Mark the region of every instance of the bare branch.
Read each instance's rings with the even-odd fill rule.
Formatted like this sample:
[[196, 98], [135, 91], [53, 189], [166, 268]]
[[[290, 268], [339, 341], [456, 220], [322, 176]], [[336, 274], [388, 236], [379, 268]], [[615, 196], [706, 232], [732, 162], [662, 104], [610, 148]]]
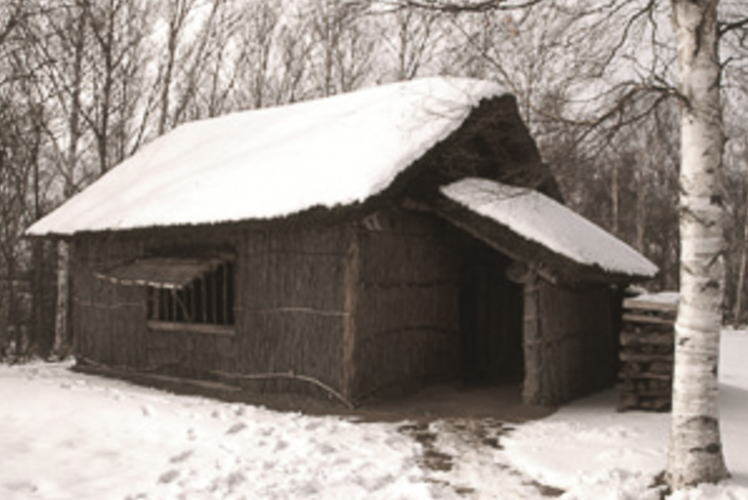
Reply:
[[748, 17], [735, 21], [731, 22], [724, 22], [718, 23], [718, 31], [719, 37], [731, 31], [740, 29], [748, 27]]
[[493, 11], [504, 11], [525, 9], [540, 4], [546, 0], [523, 0], [519, 1], [503, 0], [419, 0], [392, 0], [384, 3], [389, 3], [397, 7], [425, 9], [455, 14], [456, 13], [471, 12], [475, 13]]

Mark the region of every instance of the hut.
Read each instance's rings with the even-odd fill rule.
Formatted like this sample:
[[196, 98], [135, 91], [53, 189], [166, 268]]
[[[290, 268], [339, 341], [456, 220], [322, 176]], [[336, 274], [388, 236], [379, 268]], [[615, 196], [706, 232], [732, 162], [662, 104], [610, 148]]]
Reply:
[[27, 230], [29, 236], [67, 238], [71, 242], [72, 316], [77, 363], [107, 373], [218, 382], [234, 389], [332, 394], [349, 405], [447, 380], [492, 384], [507, 380], [522, 383], [526, 403], [558, 404], [615, 380], [622, 285], [652, 277], [657, 268], [630, 247], [562, 205], [559, 190], [518, 113], [515, 99], [493, 83], [467, 79], [430, 78], [379, 86], [338, 96], [187, 123], [152, 142]]

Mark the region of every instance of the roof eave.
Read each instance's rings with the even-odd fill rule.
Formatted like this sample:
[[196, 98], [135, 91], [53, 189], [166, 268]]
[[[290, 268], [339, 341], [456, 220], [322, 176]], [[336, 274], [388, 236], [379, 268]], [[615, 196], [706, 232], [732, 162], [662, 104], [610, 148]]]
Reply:
[[653, 279], [656, 275], [617, 272], [604, 269], [598, 265], [583, 264], [550, 249], [537, 242], [526, 239], [509, 228], [491, 219], [480, 215], [445, 197], [440, 197], [431, 207], [432, 211], [455, 226], [503, 253], [514, 260], [524, 263], [537, 270], [539, 274], [547, 280], [556, 283], [574, 286], [589, 283], [605, 283], [623, 286]]
[[33, 241], [34, 240], [69, 240], [74, 237], [74, 233], [65, 233], [47, 232], [42, 234], [36, 233], [30, 233], [27, 231], [23, 233], [22, 238]]

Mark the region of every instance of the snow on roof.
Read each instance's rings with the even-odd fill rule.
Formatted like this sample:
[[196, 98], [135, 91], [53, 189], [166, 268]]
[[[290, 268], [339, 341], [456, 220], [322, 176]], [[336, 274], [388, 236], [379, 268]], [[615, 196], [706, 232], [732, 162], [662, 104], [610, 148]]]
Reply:
[[605, 271], [629, 275], [654, 276], [658, 270], [655, 265], [635, 250], [593, 223], [552, 199], [536, 191], [507, 185], [484, 179], [466, 178], [441, 188], [444, 195], [480, 215], [490, 218], [525, 238], [539, 243], [547, 248], [580, 264], [598, 266]]
[[401, 171], [458, 128], [481, 100], [506, 93], [497, 85], [486, 81], [438, 77], [384, 85], [346, 94], [284, 106], [243, 112], [185, 124], [153, 141], [47, 216], [30, 227], [27, 235], [58, 234], [69, 235], [79, 231], [111, 230], [174, 225], [212, 223], [286, 216], [316, 206], [330, 207], [360, 202], [385, 189]]

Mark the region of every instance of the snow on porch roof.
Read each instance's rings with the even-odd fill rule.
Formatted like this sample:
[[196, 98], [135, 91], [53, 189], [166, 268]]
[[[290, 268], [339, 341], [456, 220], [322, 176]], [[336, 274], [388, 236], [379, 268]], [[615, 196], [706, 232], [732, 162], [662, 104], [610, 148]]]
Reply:
[[150, 143], [28, 229], [27, 235], [69, 235], [81, 231], [115, 230], [161, 226], [202, 224], [287, 216], [315, 206], [331, 207], [363, 201], [387, 188], [397, 175], [435, 145], [457, 129], [481, 100], [505, 94], [498, 85], [485, 81], [439, 77], [384, 85], [342, 95], [278, 107], [236, 113], [182, 125]]
[[552, 199], [534, 190], [506, 185], [485, 179], [467, 178], [440, 188], [445, 196], [470, 210], [503, 226], [525, 239], [539, 243], [551, 251], [584, 266], [598, 267], [607, 272], [631, 276], [652, 277], [659, 271], [653, 263], [628, 245], [585, 218]]

